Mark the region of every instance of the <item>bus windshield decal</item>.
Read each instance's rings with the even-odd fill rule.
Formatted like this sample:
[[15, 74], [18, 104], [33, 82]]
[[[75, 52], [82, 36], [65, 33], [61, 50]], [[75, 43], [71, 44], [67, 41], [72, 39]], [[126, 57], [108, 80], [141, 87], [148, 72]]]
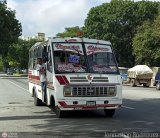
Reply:
[[69, 62], [79, 64], [80, 60], [80, 57], [76, 55], [69, 55]]
[[118, 70], [114, 67], [108, 68], [107, 67], [103, 67], [93, 66], [93, 71], [100, 72], [116, 72]]
[[77, 67], [70, 63], [68, 64], [63, 63], [59, 63], [57, 69], [59, 72], [65, 72], [63, 71], [68, 72], [85, 72], [85, 71], [81, 66], [77, 66]]
[[58, 44], [55, 44], [55, 50], [71, 50], [79, 52], [77, 53], [82, 53], [82, 51], [79, 45], [70, 45], [72, 44], [69, 45], [60, 43], [56, 43]]
[[93, 44], [95, 45], [88, 44], [90, 45], [86, 45], [87, 56], [88, 55], [93, 54], [99, 52], [111, 52], [111, 48], [109, 46], [103, 45], [97, 45]]

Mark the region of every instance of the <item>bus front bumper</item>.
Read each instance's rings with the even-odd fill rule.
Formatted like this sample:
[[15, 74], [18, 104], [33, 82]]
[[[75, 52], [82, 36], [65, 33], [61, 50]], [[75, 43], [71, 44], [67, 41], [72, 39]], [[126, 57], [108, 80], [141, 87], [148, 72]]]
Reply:
[[64, 101], [58, 101], [58, 108], [60, 108], [60, 110], [94, 110], [109, 109], [116, 109], [120, 107], [121, 107], [122, 103], [122, 101], [120, 100], [118, 101], [115, 102], [115, 103], [107, 101], [88, 101], [82, 102], [74, 101], [70, 102]]

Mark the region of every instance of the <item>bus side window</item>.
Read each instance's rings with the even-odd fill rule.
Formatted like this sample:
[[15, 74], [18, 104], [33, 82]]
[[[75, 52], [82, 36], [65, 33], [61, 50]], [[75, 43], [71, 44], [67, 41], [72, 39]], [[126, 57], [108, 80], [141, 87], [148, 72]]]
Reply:
[[29, 51], [29, 61], [28, 66], [30, 70], [32, 68], [32, 64], [31, 60], [32, 62], [31, 51]]
[[115, 62], [112, 54], [109, 53], [109, 64], [111, 65], [115, 65]]
[[42, 54], [42, 58], [46, 61], [48, 61], [48, 55], [47, 50], [47, 46], [44, 46]]
[[34, 54], [33, 50], [31, 50], [30, 61], [30, 69], [33, 69], [33, 60]]
[[39, 47], [37, 49], [37, 57], [40, 58], [42, 57], [42, 49], [43, 48]]
[[48, 47], [48, 54], [47, 59], [48, 57], [47, 64], [47, 68], [49, 72], [52, 72], [53, 70], [52, 62], [51, 51], [50, 47]]
[[33, 69], [36, 69], [37, 65], [37, 53], [38, 49], [36, 48], [35, 47], [34, 51], [33, 64]]

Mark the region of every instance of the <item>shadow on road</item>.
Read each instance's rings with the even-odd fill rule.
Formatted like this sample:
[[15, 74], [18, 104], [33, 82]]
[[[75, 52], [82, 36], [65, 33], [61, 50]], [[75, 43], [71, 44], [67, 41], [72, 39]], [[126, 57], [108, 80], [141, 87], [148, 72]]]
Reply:
[[[55, 120], [55, 116], [47, 118], [45, 118], [47, 123], [46, 125], [42, 124], [43, 125], [30, 125], [33, 127], [38, 129], [39, 128], [45, 128], [49, 131], [68, 132], [80, 131], [84, 132], [97, 131], [97, 132], [102, 131], [132, 131], [159, 131], [160, 129], [160, 118], [159, 120], [160, 112], [159, 107], [160, 103], [160, 99], [152, 99], [135, 101], [133, 100], [124, 99], [123, 101], [123, 105], [125, 105], [125, 108], [121, 108], [117, 110], [115, 116], [112, 118], [107, 118], [105, 117], [103, 112], [101, 111], [79, 111], [69, 112], [66, 114], [66, 118], [58, 119]], [[43, 115], [43, 111], [39, 113]]]
[[104, 137], [105, 132], [155, 132], [160, 131], [160, 112], [159, 108], [160, 104], [160, 99], [131, 100], [125, 99], [123, 101], [123, 107], [119, 109], [117, 109], [115, 116], [112, 118], [106, 118], [103, 111], [79, 111], [69, 112], [67, 113], [65, 118], [57, 118], [54, 111], [52, 111], [47, 107], [42, 107], [46, 109], [43, 111], [34, 110], [33, 112], [34, 116], [14, 116], [0, 117], [0, 123], [1, 121], [10, 120], [12, 121], [17, 120], [22, 120], [20, 121], [27, 120], [42, 120], [46, 123], [35, 123], [29, 124], [30, 127], [39, 131], [43, 132], [44, 130], [52, 135], [63, 136], [71, 136], [69, 137], [76, 136], [89, 137], [94, 137], [93, 134], [98, 137], [99, 136]]

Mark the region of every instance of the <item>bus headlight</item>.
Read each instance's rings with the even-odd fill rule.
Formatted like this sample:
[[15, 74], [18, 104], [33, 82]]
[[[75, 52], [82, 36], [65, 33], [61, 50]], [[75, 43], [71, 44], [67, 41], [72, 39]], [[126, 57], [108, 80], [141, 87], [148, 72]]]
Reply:
[[65, 86], [63, 90], [64, 94], [64, 96], [72, 96], [72, 88], [69, 86]]
[[109, 87], [108, 94], [108, 96], [116, 96], [116, 87]]

